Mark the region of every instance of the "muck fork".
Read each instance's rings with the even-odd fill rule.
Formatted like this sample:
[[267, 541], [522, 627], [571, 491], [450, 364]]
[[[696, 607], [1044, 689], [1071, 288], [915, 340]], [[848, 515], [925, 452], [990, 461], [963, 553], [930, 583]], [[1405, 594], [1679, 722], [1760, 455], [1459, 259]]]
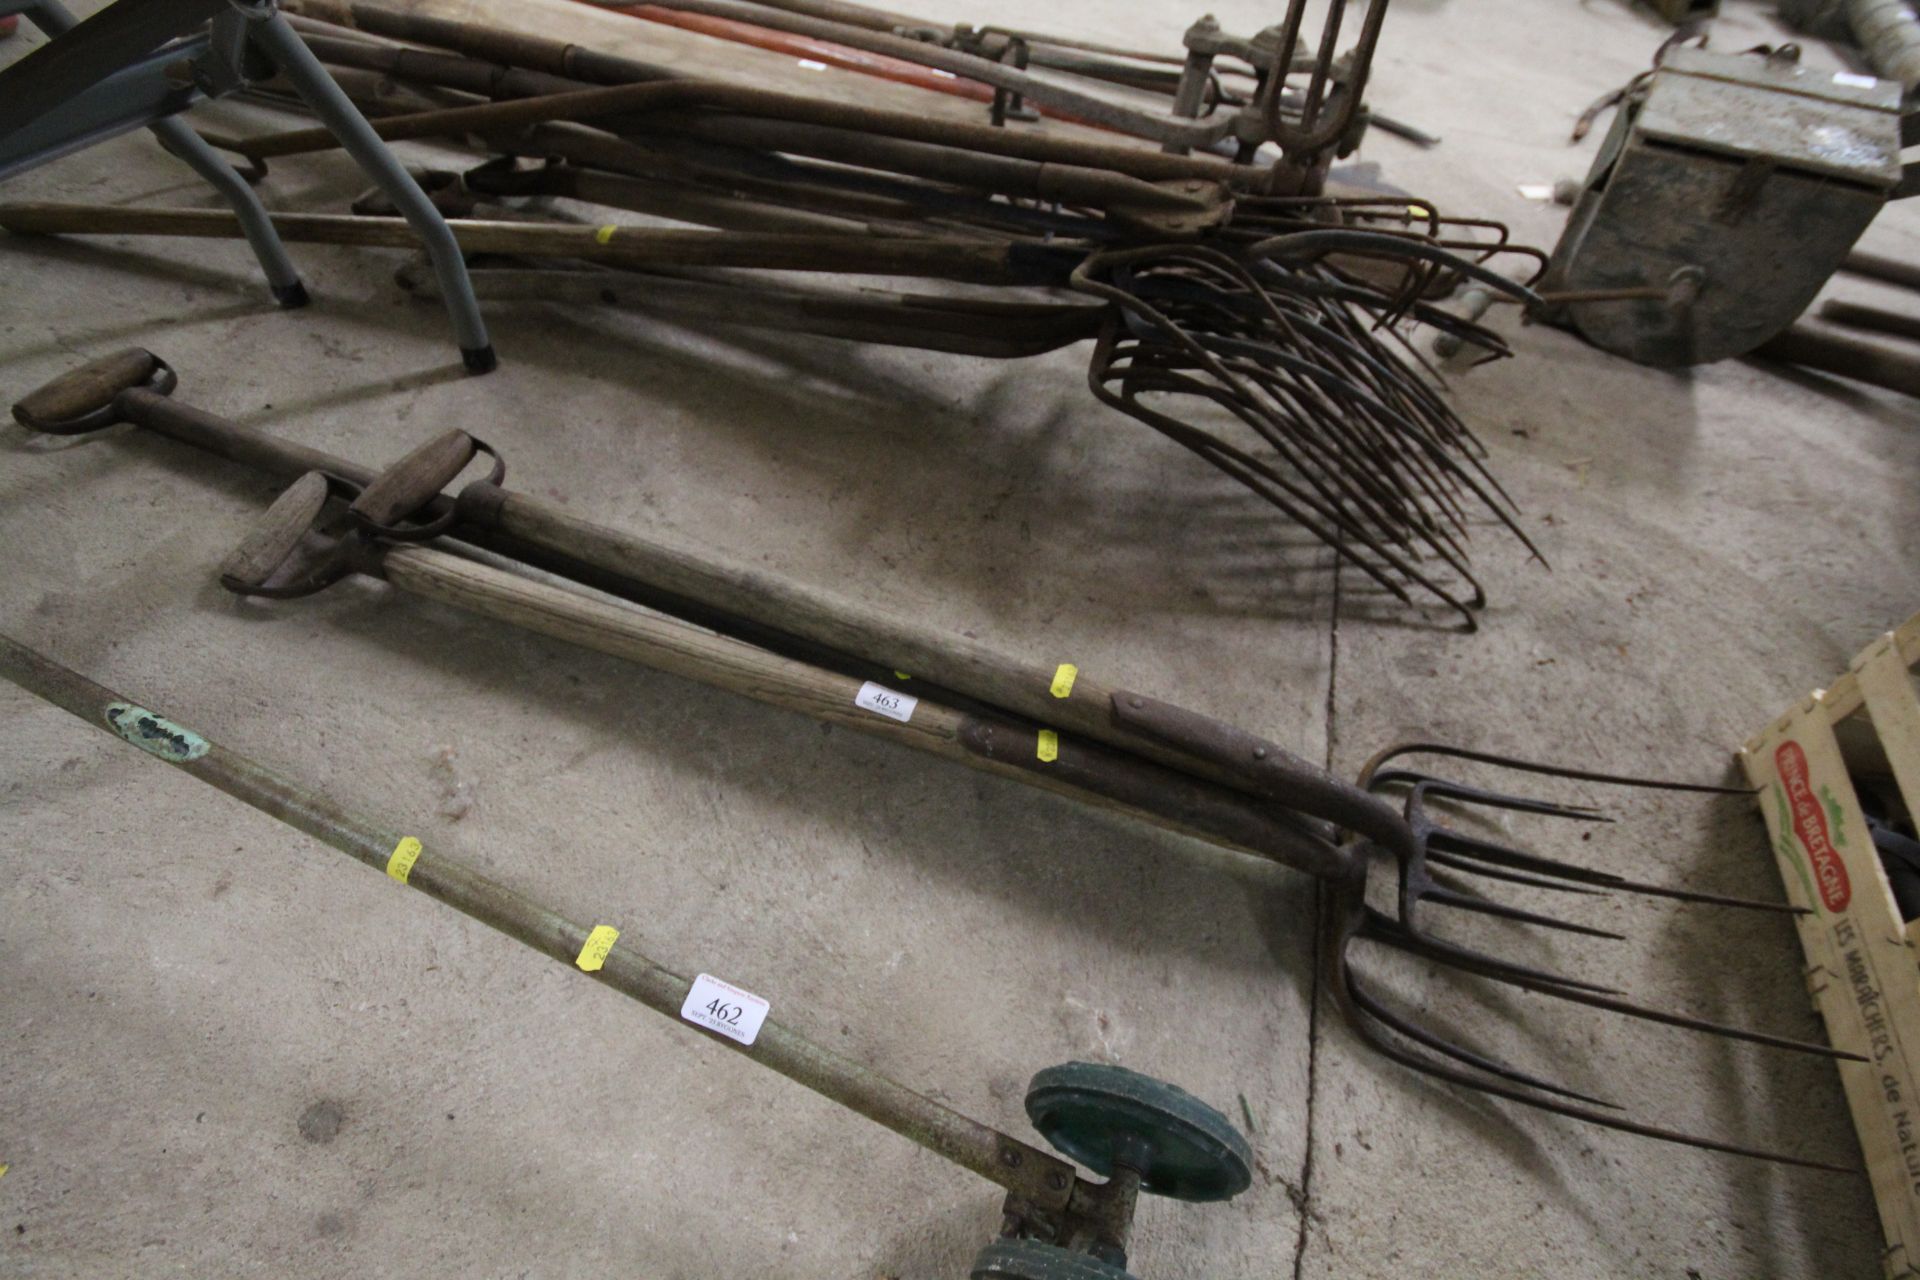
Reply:
[[[1474, 787], [1406, 766], [1404, 756], [1444, 756], [1540, 775], [1629, 787], [1721, 794], [1729, 789], [1602, 774], [1426, 743], [1384, 750], [1351, 783], [1259, 736], [1061, 665], [1038, 664], [716, 558], [583, 521], [502, 486], [502, 465], [452, 498], [441, 492], [488, 449], [457, 429], [443, 433], [381, 473], [171, 401], [173, 371], [137, 348], [92, 363], [21, 399], [14, 416], [32, 430], [75, 435], [127, 421], [295, 482], [224, 568], [223, 582], [246, 594], [301, 595], [355, 571], [379, 574], [400, 588], [895, 741], [1287, 866], [1325, 883], [1320, 969], [1334, 1004], [1364, 1043], [1408, 1068], [1472, 1089], [1605, 1127], [1733, 1154], [1846, 1172], [1844, 1166], [1643, 1124], [1612, 1104], [1473, 1050], [1395, 1011], [1369, 987], [1350, 957], [1356, 943], [1382, 944], [1465, 976], [1684, 1029], [1845, 1060], [1854, 1054], [1644, 1006], [1601, 984], [1528, 966], [1435, 936], [1422, 922], [1429, 907], [1503, 917], [1519, 926], [1610, 936], [1579, 922], [1519, 909], [1461, 887], [1474, 879], [1587, 896], [1622, 893], [1789, 914], [1792, 906], [1651, 885], [1489, 840], [1436, 819], [1435, 801], [1565, 820], [1598, 820], [1597, 811]], [[419, 539], [457, 539], [650, 608], [641, 610], [418, 543]], [[1369, 866], [1385, 858], [1397, 871], [1397, 901], [1390, 912], [1367, 903]], [[918, 697], [887, 685], [886, 672], [910, 667]]]

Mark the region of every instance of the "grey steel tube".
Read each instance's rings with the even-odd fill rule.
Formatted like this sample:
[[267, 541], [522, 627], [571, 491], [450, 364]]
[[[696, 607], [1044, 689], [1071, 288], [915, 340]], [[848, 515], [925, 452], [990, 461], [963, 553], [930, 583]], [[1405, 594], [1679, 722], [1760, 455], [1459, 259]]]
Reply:
[[268, 0], [248, 0], [243, 9], [249, 21], [249, 34], [358, 164], [375, 180], [420, 238], [434, 264], [466, 368], [475, 375], [490, 372], [498, 362], [471, 288], [460, 248], [442, 216], [416, 182], [375, 133], [368, 122]]
[[[265, 208], [243, 178], [187, 124], [174, 116], [155, 120], [149, 127], [165, 149], [188, 165], [224, 198], [236, 215], [277, 301], [286, 308], [303, 307], [309, 300], [296, 267], [274, 229]], [[58, 0], [38, 0], [25, 13], [50, 36], [58, 37], [70, 33], [79, 23]]]

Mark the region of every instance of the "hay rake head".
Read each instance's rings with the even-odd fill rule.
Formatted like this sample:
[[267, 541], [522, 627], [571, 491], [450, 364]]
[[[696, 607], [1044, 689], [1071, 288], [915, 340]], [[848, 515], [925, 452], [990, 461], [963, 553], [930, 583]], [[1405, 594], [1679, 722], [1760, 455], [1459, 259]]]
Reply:
[[[1258, 238], [1237, 244], [1174, 243], [1096, 251], [1073, 271], [1072, 285], [1111, 304], [1091, 361], [1089, 383], [1097, 398], [1205, 458], [1306, 529], [1404, 604], [1418, 594], [1458, 611], [1470, 629], [1485, 596], [1467, 564], [1474, 518], [1498, 522], [1539, 558], [1511, 500], [1484, 465], [1485, 448], [1394, 344], [1406, 347], [1393, 326], [1409, 315], [1469, 338], [1495, 356], [1506, 353], [1505, 343], [1479, 326], [1450, 318], [1421, 300], [1447, 276], [1483, 281], [1524, 298], [1531, 292], [1483, 265], [1494, 254], [1515, 252], [1498, 223], [1454, 224], [1426, 207], [1393, 202], [1391, 215], [1404, 224], [1419, 212], [1424, 231], [1382, 230], [1383, 202], [1370, 199], [1260, 202], [1241, 230]], [[1220, 409], [1254, 433], [1243, 445], [1204, 421]], [[1463, 227], [1494, 229], [1493, 242], [1458, 233]]]

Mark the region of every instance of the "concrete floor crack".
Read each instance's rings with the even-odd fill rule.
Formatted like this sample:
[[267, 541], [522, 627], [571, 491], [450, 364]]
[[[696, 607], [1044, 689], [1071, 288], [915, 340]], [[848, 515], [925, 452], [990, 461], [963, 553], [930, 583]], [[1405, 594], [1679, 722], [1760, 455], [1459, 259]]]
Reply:
[[[1314, 1126], [1317, 1091], [1317, 1069], [1320, 1046], [1321, 977], [1318, 938], [1326, 906], [1326, 889], [1320, 885], [1316, 890], [1312, 923], [1314, 937], [1312, 982], [1310, 988], [1307, 1041], [1309, 1050], [1302, 1163], [1297, 1183], [1288, 1188], [1298, 1216], [1298, 1231], [1294, 1247], [1291, 1273], [1294, 1280], [1302, 1280], [1312, 1218], [1312, 1179], [1315, 1141]], [[1341, 598], [1341, 568], [1337, 558], [1334, 564], [1328, 640], [1328, 675], [1325, 720], [1325, 767], [1331, 772], [1335, 767], [1337, 695]]]

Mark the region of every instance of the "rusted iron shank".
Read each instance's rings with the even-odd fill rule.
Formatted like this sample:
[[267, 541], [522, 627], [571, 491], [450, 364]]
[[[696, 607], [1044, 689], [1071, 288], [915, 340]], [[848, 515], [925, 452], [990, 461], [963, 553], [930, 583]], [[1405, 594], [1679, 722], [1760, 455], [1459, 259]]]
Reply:
[[[383, 870], [407, 832], [368, 819], [244, 756], [204, 738], [47, 658], [7, 636], [0, 636], [0, 676], [99, 728], [116, 733], [161, 760], [376, 870]], [[711, 1044], [737, 1052], [920, 1144], [937, 1154], [1044, 1208], [1065, 1209], [1078, 1182], [1073, 1165], [958, 1113], [803, 1036], [782, 1022], [768, 1018], [750, 1047], [716, 1035], [704, 1036]], [[591, 930], [436, 849], [427, 847], [415, 859], [404, 883], [572, 969]], [[677, 1021], [690, 981], [637, 951], [637, 930], [624, 929], [600, 970], [587, 976]]]

